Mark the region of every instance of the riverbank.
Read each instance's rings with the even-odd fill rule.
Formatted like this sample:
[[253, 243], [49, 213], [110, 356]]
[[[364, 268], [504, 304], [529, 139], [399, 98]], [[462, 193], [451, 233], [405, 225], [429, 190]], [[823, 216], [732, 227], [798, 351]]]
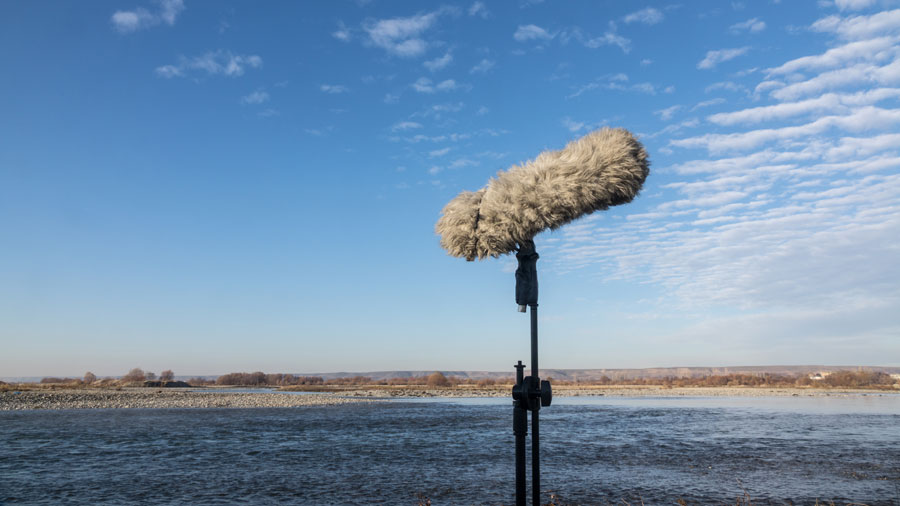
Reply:
[[[792, 388], [782, 387], [678, 387], [618, 385], [616, 386], [553, 386], [553, 397], [585, 397], [598, 396], [621, 397], [820, 397], [843, 396], [881, 395], [900, 396], [899, 390]], [[342, 395], [350, 397], [411, 397], [416, 398], [439, 397], [457, 398], [470, 397], [511, 397], [510, 387], [473, 387], [463, 386], [441, 389], [433, 389], [418, 387], [367, 386], [354, 388], [345, 388], [339, 391]], [[291, 387], [284, 390], [296, 390]], [[333, 393], [338, 390], [328, 390]]]
[[283, 393], [273, 393], [269, 391], [249, 392], [229, 392], [225, 390], [193, 391], [194, 390], [133, 388], [120, 390], [106, 389], [34, 390], [10, 391], [0, 392], [0, 411], [27, 410], [94, 409], [120, 409], [143, 408], [169, 409], [174, 408], [284, 408], [316, 406], [322, 406], [371, 401], [363, 398], [348, 398], [335, 394], [288, 395]]

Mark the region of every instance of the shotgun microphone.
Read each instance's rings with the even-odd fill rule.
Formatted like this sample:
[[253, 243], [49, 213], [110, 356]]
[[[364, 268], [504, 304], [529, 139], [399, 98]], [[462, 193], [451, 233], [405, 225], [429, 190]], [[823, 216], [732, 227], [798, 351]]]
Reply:
[[563, 150], [542, 152], [533, 160], [500, 172], [483, 188], [475, 192], [463, 191], [445, 206], [435, 228], [442, 246], [450, 255], [470, 261], [512, 253], [545, 229], [555, 229], [585, 215], [634, 200], [649, 173], [649, 161], [647, 153], [639, 141], [625, 129], [602, 128], [569, 143]]
[[539, 379], [537, 322], [538, 290], [536, 263], [539, 257], [532, 238], [544, 230], [558, 228], [584, 215], [629, 202], [637, 195], [649, 173], [649, 160], [645, 149], [627, 130], [603, 128], [572, 142], [560, 151], [545, 151], [529, 162], [500, 172], [483, 188], [474, 192], [462, 192], [445, 206], [435, 228], [442, 246], [451, 255], [471, 261], [516, 252], [518, 267], [516, 271], [516, 300], [520, 313], [530, 306], [531, 326], [531, 376], [525, 377], [521, 360], [516, 366], [516, 384], [513, 388], [515, 451], [516, 505], [526, 505], [526, 452], [527, 412], [531, 411], [532, 505], [542, 504], [540, 478], [539, 410], [551, 404], [552, 392], [549, 381]]

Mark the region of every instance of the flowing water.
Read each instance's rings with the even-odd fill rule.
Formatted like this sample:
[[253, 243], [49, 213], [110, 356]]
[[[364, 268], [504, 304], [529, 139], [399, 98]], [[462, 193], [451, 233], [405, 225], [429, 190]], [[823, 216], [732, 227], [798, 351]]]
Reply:
[[[511, 402], [500, 398], [271, 409], [89, 410], [0, 412], [0, 504], [416, 504], [425, 496], [435, 504], [513, 504], [514, 472]], [[732, 504], [746, 492], [756, 504], [812, 504], [817, 500], [900, 506], [900, 395], [837, 398], [709, 398], [561, 399], [541, 411], [542, 475], [545, 502], [553, 492], [565, 504], [673, 504], [680, 498], [692, 504]]]

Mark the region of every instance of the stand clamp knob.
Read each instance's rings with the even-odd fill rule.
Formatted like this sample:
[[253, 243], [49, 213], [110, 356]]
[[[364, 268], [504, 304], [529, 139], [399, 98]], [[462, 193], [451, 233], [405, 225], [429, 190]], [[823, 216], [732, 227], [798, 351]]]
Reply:
[[523, 407], [528, 410], [534, 411], [538, 410], [542, 407], [550, 406], [552, 402], [552, 389], [549, 381], [542, 380], [528, 376], [519, 384], [513, 386], [513, 398], [522, 402]]
[[541, 384], [539, 393], [540, 397], [540, 402], [541, 406], [546, 407], [551, 405], [552, 399], [552, 389], [549, 381], [544, 380], [539, 383]]

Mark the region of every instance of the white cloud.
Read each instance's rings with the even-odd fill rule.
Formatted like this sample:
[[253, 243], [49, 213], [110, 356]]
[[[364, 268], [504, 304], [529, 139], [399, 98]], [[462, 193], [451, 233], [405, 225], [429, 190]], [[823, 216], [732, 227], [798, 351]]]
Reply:
[[732, 25], [729, 30], [734, 33], [738, 33], [748, 31], [752, 33], [756, 33], [762, 31], [766, 28], [766, 23], [762, 21], [757, 18], [753, 18], [746, 21]]
[[631, 46], [631, 40], [626, 38], [611, 31], [607, 31], [602, 36], [590, 38], [585, 38], [582, 42], [587, 48], [596, 48], [608, 45], [614, 45], [619, 47], [626, 54], [630, 52]]
[[434, 90], [433, 82], [429, 78], [421, 77], [415, 82], [411, 85], [414, 90], [420, 93], [434, 93], [435, 89]]
[[542, 28], [533, 24], [527, 25], [519, 25], [513, 37], [516, 41], [523, 42], [531, 40], [549, 40], [555, 37], [554, 36]]
[[159, 14], [163, 22], [171, 26], [175, 23], [177, 16], [185, 9], [183, 0], [159, 0], [160, 8], [160, 12]]
[[437, 157], [441, 157], [449, 153], [451, 149], [450, 147], [446, 147], [444, 148], [430, 151], [428, 154], [431, 158]]
[[339, 29], [331, 33], [333, 37], [344, 42], [349, 42], [352, 37], [350, 30], [345, 26], [343, 22], [338, 22]]
[[875, 4], [877, 0], [834, 0], [836, 6], [842, 11], [847, 10], [860, 10], [871, 6]]
[[461, 158], [453, 161], [449, 166], [450, 169], [457, 169], [472, 166], [478, 166], [480, 163], [477, 161], [466, 158]]
[[470, 73], [485, 73], [495, 66], [495, 62], [487, 59], [482, 59], [479, 63], [470, 69]]
[[487, 19], [490, 15], [489, 11], [483, 2], [479, 1], [476, 1], [469, 7], [468, 12], [468, 16], [479, 16], [483, 19]]
[[566, 117], [561, 120], [562, 125], [566, 128], [571, 132], [578, 132], [586, 127], [586, 122], [577, 122], [573, 120], [569, 117]]
[[448, 66], [452, 61], [453, 57], [450, 51], [447, 51], [443, 56], [424, 62], [423, 64], [429, 71], [434, 72], [442, 69]]
[[267, 92], [261, 90], [257, 90], [245, 96], [241, 97], [240, 102], [245, 105], [254, 105], [261, 104], [268, 101], [271, 98]]
[[881, 35], [897, 34], [900, 29], [900, 9], [885, 11], [867, 16], [863, 15], [845, 18], [836, 15], [828, 16], [817, 21], [810, 27], [815, 31], [833, 33], [845, 39], [863, 39]]
[[708, 100], [699, 102], [691, 109], [693, 111], [698, 109], [712, 106], [721, 104], [726, 102], [726, 100], [722, 98], [716, 98]]
[[495, 137], [509, 133], [509, 131], [484, 128], [476, 131], [457, 133], [457, 132], [445, 134], [430, 136], [422, 134], [418, 134], [407, 137], [394, 136], [389, 138], [390, 141], [395, 142], [404, 141], [411, 144], [417, 144], [423, 142], [459, 142], [468, 140], [477, 137]]
[[866, 85], [893, 86], [900, 85], [900, 60], [896, 60], [891, 63], [881, 67], [873, 65], [862, 63], [822, 73], [807, 80], [793, 83], [779, 88], [771, 92], [772, 96], [780, 100], [792, 100], [807, 95], [821, 93], [825, 91], [855, 86]]
[[640, 92], [652, 95], [656, 95], [656, 89], [654, 85], [650, 83], [636, 83], [632, 85], [630, 89]]
[[115, 29], [121, 33], [129, 33], [148, 28], [164, 23], [170, 26], [174, 25], [178, 15], [185, 9], [183, 0], [159, 0], [158, 3], [159, 8], [156, 12], [152, 12], [142, 7], [138, 7], [131, 11], [116, 11], [111, 17], [111, 21]]
[[322, 92], [330, 94], [339, 94], [348, 92], [349, 88], [344, 85], [336, 84], [337, 85], [329, 84], [321, 84], [319, 88]]
[[[628, 76], [622, 73], [604, 76], [584, 85], [577, 87], [575, 92], [567, 96], [567, 98], [575, 98], [587, 92], [598, 89], [644, 93], [652, 95], [656, 95], [656, 86], [651, 83], [646, 82], [642, 83], [627, 84], [628, 80]], [[667, 93], [674, 91], [674, 87], [667, 87], [664, 91]]]
[[481, 116], [483, 116], [489, 113], [490, 109], [485, 106], [481, 106], [476, 112], [476, 115]]
[[856, 159], [867, 158], [885, 151], [893, 151], [895, 164], [900, 162], [896, 155], [900, 146], [900, 133], [888, 133], [870, 137], [842, 137], [836, 145], [828, 149], [826, 153], [826, 157], [832, 160], [838, 160], [851, 158]]
[[711, 122], [719, 125], [752, 124], [766, 121], [779, 120], [803, 115], [828, 113], [832, 114], [849, 112], [852, 106], [872, 105], [881, 101], [893, 98], [900, 98], [900, 88], [883, 88], [873, 90], [863, 91], [852, 94], [843, 94], [829, 93], [816, 98], [804, 100], [799, 102], [790, 102], [752, 108], [730, 112], [714, 114], [706, 118]]
[[661, 120], [666, 121], [670, 120], [676, 112], [683, 108], [681, 105], [674, 105], [667, 108], [660, 110], [654, 112], [659, 116]]
[[761, 82], [755, 87], [754, 92], [754, 96], [757, 97], [762, 94], [770, 91], [776, 89], [782, 88], [786, 85], [784, 82], [776, 80], [770, 80]]
[[399, 122], [392, 126], [392, 131], [400, 131], [423, 128], [420, 123], [409, 121], [403, 121]]
[[732, 81], [724, 81], [722, 82], [717, 82], [710, 85], [705, 88], [705, 92], [708, 93], [719, 90], [724, 90], [736, 92], [745, 92], [747, 91], [745, 87]]
[[173, 65], [162, 65], [164, 66], [156, 67], [155, 71], [158, 76], [166, 78], [181, 77], [184, 75], [180, 68]]
[[663, 21], [664, 17], [662, 12], [652, 7], [650, 7], [628, 14], [623, 19], [625, 23], [632, 23], [637, 22], [649, 25], [653, 25]]
[[697, 69], [709, 69], [713, 68], [720, 63], [731, 60], [748, 52], [750, 48], [748, 47], [743, 47], [741, 48], [736, 48], [716, 50], [711, 50], [707, 52], [706, 57], [697, 64]]
[[861, 107], [846, 115], [835, 115], [822, 117], [803, 125], [754, 130], [745, 132], [726, 134], [706, 134], [699, 136], [671, 141], [670, 145], [678, 147], [695, 148], [704, 148], [711, 152], [738, 151], [753, 149], [765, 144], [776, 141], [785, 141], [824, 133], [833, 128], [853, 132], [859, 132], [900, 126], [900, 109], [886, 109], [870, 106]]
[[158, 23], [158, 19], [144, 8], [139, 8], [133, 11], [117, 11], [111, 16], [111, 20], [115, 28], [122, 33], [128, 33], [152, 26]]
[[465, 105], [461, 102], [449, 103], [435, 104], [428, 107], [423, 110], [413, 113], [412, 116], [417, 117], [440, 119], [445, 113], [455, 113], [461, 111]]
[[155, 72], [158, 76], [166, 78], [185, 77], [192, 71], [204, 72], [208, 75], [223, 75], [231, 77], [242, 76], [248, 68], [260, 68], [263, 63], [262, 58], [257, 55], [237, 55], [227, 51], [220, 50], [213, 52], [208, 52], [201, 56], [192, 58], [180, 57], [177, 65], [163, 65], [156, 68]]
[[[642, 137], [651, 138], [655, 138], [664, 135], [668, 135], [680, 132], [688, 128], [692, 128], [697, 127], [700, 123], [699, 119], [695, 118], [690, 118], [680, 122], [667, 125], [662, 129], [656, 132], [649, 134], [642, 134]], [[663, 146], [659, 151], [667, 154], [671, 154], [672, 150], [666, 146]]]
[[449, 91], [457, 89], [458, 87], [457, 83], [453, 79], [449, 79], [441, 82], [437, 84], [435, 88], [440, 91]]
[[[731, 160], [739, 163], [732, 172], [723, 175], [717, 165], [706, 166], [706, 178], [666, 185], [684, 198], [665, 201], [647, 213], [632, 215], [617, 227], [603, 226], [604, 219], [596, 214], [562, 230], [560, 243], [553, 253], [558, 269], [573, 269], [592, 264], [600, 268], [602, 278], [656, 283], [663, 288], [672, 308], [723, 306], [731, 310], [777, 308], [781, 310], [849, 310], [900, 306], [900, 270], [895, 262], [896, 244], [883, 238], [900, 236], [900, 174], [880, 174], [835, 181], [838, 185], [792, 173], [790, 167], [768, 170], [760, 165], [778, 155], [774, 152], [762, 152]], [[775, 200], [768, 194], [776, 187], [783, 196]]]
[[439, 91], [451, 91], [456, 89], [460, 86], [452, 79], [448, 79], [435, 84], [429, 78], [421, 77], [410, 86], [417, 92], [430, 94]]
[[428, 44], [421, 36], [435, 24], [440, 15], [448, 11], [448, 9], [440, 9], [434, 12], [407, 17], [376, 20], [370, 20], [363, 25], [363, 30], [367, 33], [370, 43], [385, 50], [390, 54], [402, 57], [415, 57], [421, 55], [427, 50]]
[[851, 63], [872, 62], [881, 62], [893, 57], [898, 53], [898, 45], [900, 38], [891, 36], [850, 42], [840, 46], [830, 49], [824, 53], [819, 55], [806, 56], [789, 61], [777, 67], [768, 70], [769, 76], [791, 74], [803, 71], [819, 70], [843, 66]]
[[559, 38], [563, 44], [567, 44], [570, 40], [575, 40], [590, 49], [596, 49], [605, 46], [618, 46], [626, 54], [630, 52], [631, 46], [631, 40], [616, 33], [616, 23], [610, 22], [607, 30], [603, 35], [594, 37], [586, 33], [577, 27], [562, 31], [559, 36]]

